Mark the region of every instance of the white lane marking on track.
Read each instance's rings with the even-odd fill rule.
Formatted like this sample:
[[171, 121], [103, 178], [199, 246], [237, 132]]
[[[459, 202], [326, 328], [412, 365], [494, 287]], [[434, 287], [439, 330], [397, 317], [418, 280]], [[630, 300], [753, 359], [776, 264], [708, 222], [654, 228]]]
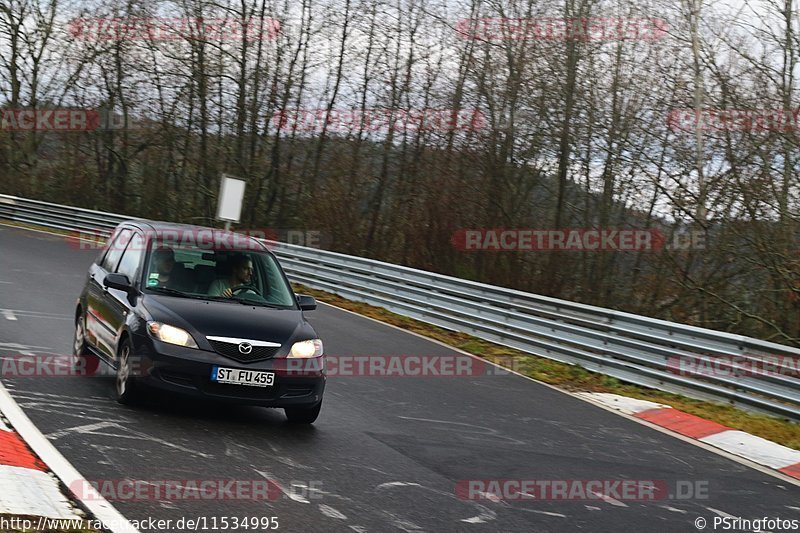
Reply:
[[[70, 406], [67, 404], [59, 404], [55, 405], [44, 402], [19, 402], [19, 405], [27, 410], [33, 410], [48, 413], [58, 412], [66, 417], [90, 421], [94, 420], [99, 421], [107, 421], [110, 416], [114, 416], [114, 414], [109, 414], [101, 416], [92, 416], [82, 412], [80, 413], [69, 412]], [[123, 420], [134, 422], [136, 421], [125, 416]]]
[[[23, 391], [16, 391], [19, 393], [14, 396], [18, 399], [19, 404], [27, 408], [48, 410], [52, 411], [56, 410], [69, 416], [83, 419], [108, 421], [109, 416], [104, 413], [114, 414], [118, 419], [123, 419], [127, 421], [136, 421], [133, 418], [119, 414], [111, 407], [100, 405], [93, 405], [86, 402], [74, 401], [76, 402], [52, 400], [41, 398], [26, 398]], [[76, 411], [75, 408], [82, 408], [95, 411], [104, 416], [95, 416], [89, 415], [84, 411]], [[102, 398], [98, 400], [107, 400], [107, 398]]]
[[36, 346], [32, 346], [15, 343], [0, 343], [0, 349], [14, 351], [20, 353], [24, 355], [34, 355], [32, 351], [42, 351], [49, 350], [49, 347]]
[[705, 508], [710, 511], [711, 511], [716, 514], [723, 517], [733, 518], [737, 518], [736, 516], [732, 515], [720, 510], [714, 508], [708, 507]]
[[21, 309], [0, 308], [0, 312], [5, 315], [45, 319], [64, 320], [71, 320], [74, 318], [69, 315], [65, 314], [51, 313]]
[[[14, 356], [0, 356], [0, 360], [6, 360], [24, 363], [36, 363], [37, 359], [31, 359], [31, 357], [36, 357], [38, 355], [31, 352], [21, 351], [19, 354], [27, 357], [24, 359]], [[70, 362], [65, 360], [53, 360], [52, 363], [55, 366], [67, 368], [72, 366]], [[13, 377], [33, 377], [36, 375], [43, 375], [41, 374], [35, 374], [30, 376], [21, 375]], [[40, 358], [44, 355], [40, 353], [38, 356]]]
[[291, 491], [287, 491], [280, 482], [277, 481], [275, 477], [268, 472], [256, 470], [254, 471], [268, 480], [269, 480], [276, 484], [286, 497], [290, 499], [299, 503], [309, 504], [310, 503], [307, 499], [302, 496]]
[[414, 417], [398, 416], [399, 419], [427, 422], [437, 424], [443, 424], [461, 426], [467, 428], [475, 428], [483, 431], [461, 431], [462, 434], [467, 435], [473, 435], [477, 437], [483, 436], [492, 438], [496, 438], [515, 444], [526, 445], [526, 442], [503, 435], [496, 430], [488, 427], [461, 422], [442, 420], [430, 419]]
[[142, 440], [157, 443], [169, 448], [175, 449], [196, 456], [207, 459], [214, 459], [213, 455], [193, 450], [193, 449], [178, 445], [163, 439], [157, 438], [152, 435], [147, 434], [130, 429], [120, 425], [117, 425], [118, 428], [131, 434], [132, 435], [121, 435], [121, 437]]
[[[191, 449], [156, 437], [127, 428], [119, 424], [110, 422], [100, 422], [100, 423], [78, 426], [57, 431], [48, 435], [48, 439], [56, 439], [73, 433], [92, 434], [100, 436], [105, 436], [119, 438], [142, 440], [163, 445], [163, 446], [187, 453], [191, 455], [207, 459], [213, 459], [213, 455], [200, 452]], [[103, 433], [96, 430], [114, 428], [121, 431], [118, 433]]]
[[409, 482], [396, 481], [392, 482], [383, 483], [377, 486], [376, 489], [380, 489], [393, 487], [412, 486], [422, 487], [423, 486], [417, 483]]
[[[405, 487], [415, 487], [441, 495], [453, 498], [455, 494], [440, 491], [420, 484], [415, 482], [394, 481], [380, 484], [376, 486], [376, 490], [383, 489]], [[474, 505], [480, 511], [478, 515], [468, 518], [462, 519], [461, 522], [472, 523], [484, 523], [496, 519], [496, 513], [493, 511], [479, 504]], [[483, 492], [477, 492], [481, 497], [495, 503], [500, 503], [506, 505], [497, 495]]]
[[[89, 396], [75, 396], [63, 394], [45, 393], [33, 391], [20, 391], [16, 396], [25, 398], [29, 396], [36, 396], [56, 400], [67, 399], [71, 401], [67, 402], [68, 401], [61, 402], [72, 405], [76, 403], [70, 400], [109, 400], [109, 398], [105, 396], [99, 396], [95, 395]], [[86, 403], [93, 408], [97, 408], [101, 407], [94, 403]], [[32, 400], [36, 398], [28, 398]]]
[[[567, 518], [567, 515], [555, 512], [541, 511], [541, 510], [522, 508], [517, 509], [517, 510], [550, 516], [565, 518]], [[599, 510], [601, 509], [596, 507], [592, 510]], [[585, 507], [591, 507], [590, 505]]]
[[496, 513], [484, 507], [479, 505], [478, 507], [480, 511], [479, 515], [469, 518], [461, 519], [461, 523], [462, 522], [473, 524], [479, 524], [488, 522], [496, 519]]
[[367, 469], [387, 476], [390, 475], [386, 472], [377, 468], [372, 467], [367, 465], [350, 463], [342, 463], [342, 466], [344, 466], [356, 468], [362, 468]]
[[283, 456], [273, 456], [273, 459], [281, 463], [294, 468], [303, 469], [313, 469], [312, 467], [298, 463], [289, 457]]
[[600, 492], [588, 491], [604, 501], [612, 505], [620, 507], [628, 507], [626, 504], [607, 495]]
[[323, 504], [319, 504], [318, 507], [321, 513], [328, 517], [343, 520], [347, 520], [347, 516], [342, 513], [334, 508], [328, 505]]
[[488, 493], [480, 491], [476, 491], [477, 495], [478, 495], [483, 499], [484, 499], [497, 503], [502, 501], [499, 496], [493, 493]]
[[347, 501], [352, 501], [351, 499], [339, 496], [339, 495], [324, 491], [319, 488], [314, 486], [310, 486], [301, 482], [293, 481], [291, 485], [293, 490], [299, 489], [305, 491], [312, 499], [316, 498], [320, 498], [326, 495], [332, 496]]
[[393, 514], [387, 511], [384, 511], [384, 514], [391, 518], [391, 522], [394, 526], [403, 531], [410, 532], [422, 531], [422, 528], [416, 524], [408, 520]]
[[587, 505], [584, 505], [585, 508], [590, 511], [599, 511], [602, 509], [599, 507]]
[[667, 505], [660, 506], [669, 511], [683, 514], [687, 514], [688, 511]]
[[81, 434], [92, 433], [97, 430], [115, 427], [119, 427], [118, 424], [111, 422], [97, 422], [99, 423], [90, 424], [62, 429], [45, 435], [49, 440], [53, 440], [75, 433]]
[[800, 511], [800, 507], [790, 506], [785, 506], [788, 508], [793, 510]]

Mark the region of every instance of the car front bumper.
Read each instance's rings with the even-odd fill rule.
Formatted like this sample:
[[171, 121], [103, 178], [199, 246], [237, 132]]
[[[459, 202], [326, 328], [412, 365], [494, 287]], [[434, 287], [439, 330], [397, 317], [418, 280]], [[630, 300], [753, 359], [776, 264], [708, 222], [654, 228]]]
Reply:
[[[274, 358], [252, 363], [241, 363], [214, 352], [171, 345], [146, 337], [139, 337], [135, 343], [136, 362], [133, 366], [133, 374], [138, 382], [149, 387], [186, 396], [222, 402], [270, 407], [311, 407], [322, 401], [326, 380], [323, 357], [312, 360], [288, 360], [284, 358]], [[229, 368], [274, 372], [274, 386], [262, 387], [217, 383], [210, 380], [214, 366]]]

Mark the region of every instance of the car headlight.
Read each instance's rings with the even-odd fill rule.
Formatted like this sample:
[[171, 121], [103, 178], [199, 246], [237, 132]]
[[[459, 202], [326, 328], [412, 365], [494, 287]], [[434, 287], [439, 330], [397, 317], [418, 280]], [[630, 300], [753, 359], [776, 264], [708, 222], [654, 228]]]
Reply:
[[198, 348], [197, 344], [189, 332], [180, 328], [158, 322], [148, 322], [148, 330], [152, 336], [161, 341], [167, 343], [192, 348]]
[[307, 340], [294, 343], [288, 356], [290, 358], [309, 358], [318, 357], [323, 354], [323, 347], [321, 339], [313, 339], [311, 340]]

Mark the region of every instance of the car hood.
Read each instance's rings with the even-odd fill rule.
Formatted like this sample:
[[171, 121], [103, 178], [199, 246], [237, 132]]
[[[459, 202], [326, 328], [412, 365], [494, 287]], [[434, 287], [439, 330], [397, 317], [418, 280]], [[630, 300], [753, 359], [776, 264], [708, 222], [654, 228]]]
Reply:
[[210, 336], [217, 336], [276, 342], [283, 344], [281, 352], [289, 350], [288, 343], [313, 338], [317, 336], [310, 324], [305, 320], [301, 311], [295, 310], [274, 309], [234, 303], [203, 300], [148, 294], [143, 302], [152, 319], [186, 329], [193, 335], [200, 348], [212, 350], [205, 337]]

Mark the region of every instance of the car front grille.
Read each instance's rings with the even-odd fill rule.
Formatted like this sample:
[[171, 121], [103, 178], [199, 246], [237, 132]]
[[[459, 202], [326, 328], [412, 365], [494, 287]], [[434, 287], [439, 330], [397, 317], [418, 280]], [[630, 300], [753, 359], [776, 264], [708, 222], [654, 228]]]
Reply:
[[221, 355], [242, 363], [248, 363], [260, 361], [273, 358], [281, 347], [263, 346], [252, 346], [250, 353], [244, 354], [239, 351], [239, 343], [226, 342], [215, 340], [208, 340], [215, 351]]
[[237, 385], [210, 382], [202, 385], [201, 389], [205, 394], [230, 398], [235, 398], [259, 400], [270, 400], [276, 398], [277, 387], [244, 387]]

